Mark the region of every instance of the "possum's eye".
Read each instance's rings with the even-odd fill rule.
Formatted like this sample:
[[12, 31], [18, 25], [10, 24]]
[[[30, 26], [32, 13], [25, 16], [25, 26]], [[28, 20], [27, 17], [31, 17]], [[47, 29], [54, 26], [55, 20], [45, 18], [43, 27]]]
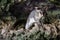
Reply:
[[42, 8], [37, 8], [39, 10]]

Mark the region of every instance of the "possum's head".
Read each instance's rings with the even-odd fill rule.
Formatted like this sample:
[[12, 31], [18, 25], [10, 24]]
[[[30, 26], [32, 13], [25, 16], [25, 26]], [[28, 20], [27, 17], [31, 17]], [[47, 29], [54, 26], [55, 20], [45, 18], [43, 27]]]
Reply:
[[39, 13], [43, 15], [43, 11], [40, 9], [42, 8], [36, 7], [35, 6], [35, 10], [38, 14]]
[[35, 7], [36, 12], [40, 12], [41, 9], [37, 7]]

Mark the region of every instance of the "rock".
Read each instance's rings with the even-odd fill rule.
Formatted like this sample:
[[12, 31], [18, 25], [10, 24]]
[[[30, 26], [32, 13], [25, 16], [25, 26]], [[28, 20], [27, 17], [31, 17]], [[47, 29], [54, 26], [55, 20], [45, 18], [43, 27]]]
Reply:
[[10, 30], [10, 32], [8, 33], [13, 34], [14, 32], [14, 30]]
[[49, 36], [51, 32], [50, 27], [50, 26], [46, 24], [42, 27], [44, 27], [44, 31], [45, 33], [44, 37], [48, 37]]
[[31, 33], [39, 31], [39, 27], [34, 27], [30, 30], [28, 31], [31, 32]]
[[14, 31], [14, 34], [16, 34], [16, 36], [23, 33], [24, 31], [24, 29], [22, 28], [16, 31]]
[[57, 26], [57, 27], [60, 32], [60, 25]]
[[56, 25], [52, 25], [50, 26], [51, 28], [51, 34], [52, 38], [55, 38], [57, 35], [57, 30], [55, 26]]

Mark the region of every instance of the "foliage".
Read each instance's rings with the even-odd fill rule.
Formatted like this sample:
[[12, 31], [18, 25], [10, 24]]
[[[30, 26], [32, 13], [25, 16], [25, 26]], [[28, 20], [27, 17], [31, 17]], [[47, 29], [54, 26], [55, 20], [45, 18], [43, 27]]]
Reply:
[[44, 20], [46, 21], [43, 23], [51, 23], [55, 22], [57, 18], [56, 19], [57, 16], [56, 15], [60, 14], [60, 10], [53, 10], [52, 12], [50, 11], [47, 12], [47, 15]]
[[58, 5], [60, 5], [60, 0], [48, 0], [52, 3]]
[[[20, 9], [20, 8], [25, 8], [25, 6], [27, 3], [24, 2], [24, 0], [17, 0], [15, 1], [15, 0], [0, 0], [0, 20], [2, 20], [3, 22], [8, 22], [9, 23], [11, 22], [11, 25], [13, 25], [15, 23], [18, 24], [18, 27], [19, 27], [19, 25], [21, 25], [22, 24], [24, 26], [25, 23], [26, 21], [26, 19], [28, 17], [29, 10], [27, 9], [31, 7], [26, 8], [27, 10], [24, 9]], [[41, 30], [38, 30], [38, 31], [34, 31], [31, 33], [31, 32], [23, 32], [23, 33], [19, 33], [18, 31], [17, 34], [19, 34], [19, 35], [15, 35], [16, 33], [11, 35], [12, 36], [6, 37], [6, 40], [12, 40], [13, 39], [13, 40], [50, 40], [51, 39], [52, 40], [53, 39], [53, 40], [57, 40], [55, 39], [55, 35], [53, 35], [53, 37], [51, 37], [52, 35], [51, 34], [49, 35], [49, 32], [52, 31], [50, 30], [50, 31], [44, 29], [44, 28], [41, 28]], [[47, 23], [48, 26], [48, 22], [50, 24], [50, 23], [54, 23], [56, 19], [56, 16], [57, 14], [60, 14], [60, 10], [51, 10], [47, 12], [48, 15], [45, 17], [45, 19], [44, 19], [45, 23]], [[49, 0], [52, 4], [60, 5], [60, 2], [59, 2], [60, 0]], [[12, 7], [11, 10], [13, 10], [12, 13], [10, 12], [10, 7]], [[23, 19], [22, 22], [21, 21], [20, 19]], [[47, 26], [44, 26], [48, 28]], [[16, 14], [15, 16], [14, 14]], [[49, 27], [51, 27], [51, 25]], [[55, 27], [57, 29], [56, 26]], [[31, 6], [31, 5], [28, 5]], [[19, 13], [17, 14], [17, 13]], [[16, 15], [18, 15], [16, 16]], [[9, 21], [11, 21], [9, 22]], [[24, 22], [22, 23], [22, 22]], [[53, 34], [53, 32], [52, 33]], [[14, 7], [13, 6], [14, 6]], [[16, 7], [17, 7], [17, 8]], [[14, 9], [14, 10], [13, 9]], [[14, 14], [13, 13], [14, 13]], [[23, 20], [24, 20], [24, 21]], [[46, 25], [46, 24], [45, 25]], [[54, 24], [55, 25], [55, 24]], [[13, 26], [12, 26], [13, 27]], [[15, 26], [16, 27], [16, 26]], [[60, 26], [59, 26], [60, 27]], [[57, 32], [57, 31], [56, 31]], [[54, 38], [53, 38], [54, 37]], [[56, 38], [57, 38], [57, 37]]]

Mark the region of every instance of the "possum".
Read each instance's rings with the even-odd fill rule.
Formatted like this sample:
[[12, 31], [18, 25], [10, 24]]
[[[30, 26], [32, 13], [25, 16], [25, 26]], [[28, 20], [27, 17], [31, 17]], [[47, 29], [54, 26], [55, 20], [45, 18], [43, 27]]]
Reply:
[[27, 22], [25, 26], [25, 29], [29, 30], [30, 27], [35, 23], [41, 24], [39, 22], [40, 20], [43, 16], [43, 11], [37, 7], [35, 7], [35, 8], [30, 14], [27, 20]]

